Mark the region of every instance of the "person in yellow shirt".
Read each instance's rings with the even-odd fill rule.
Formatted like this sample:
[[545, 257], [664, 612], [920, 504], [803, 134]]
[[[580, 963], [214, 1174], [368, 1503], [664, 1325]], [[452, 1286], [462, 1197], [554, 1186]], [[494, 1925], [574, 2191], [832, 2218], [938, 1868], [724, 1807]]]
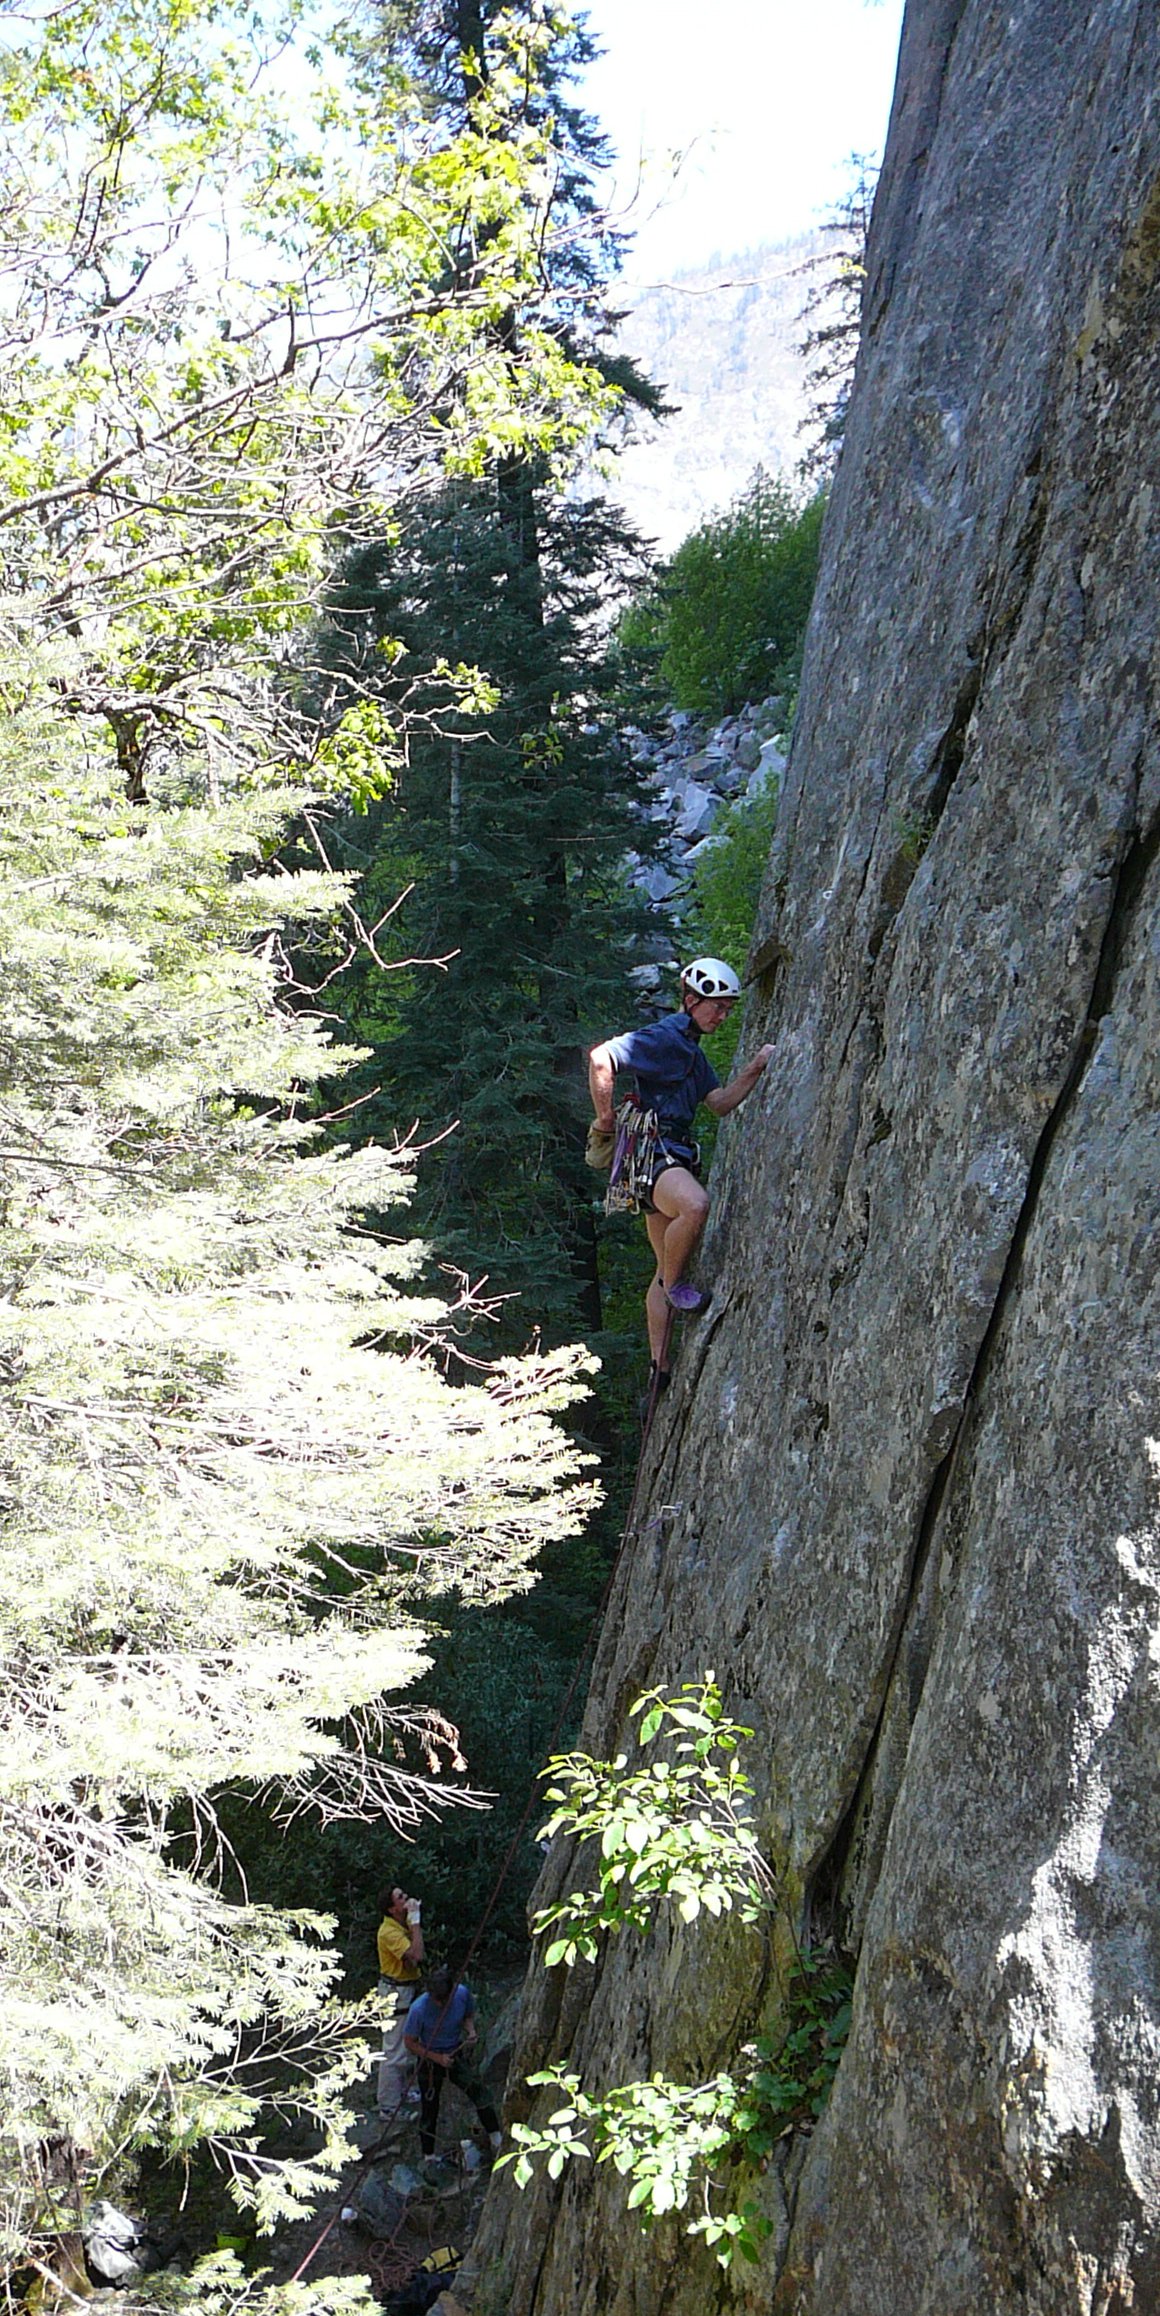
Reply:
[[420, 1902], [397, 1885], [391, 1891], [377, 1935], [380, 1974], [378, 1992], [389, 2005], [384, 2022], [384, 2037], [378, 2072], [377, 2103], [380, 2114], [391, 2118], [400, 2112], [404, 2101], [409, 2067], [405, 2043], [407, 2015], [421, 1979], [424, 1950]]

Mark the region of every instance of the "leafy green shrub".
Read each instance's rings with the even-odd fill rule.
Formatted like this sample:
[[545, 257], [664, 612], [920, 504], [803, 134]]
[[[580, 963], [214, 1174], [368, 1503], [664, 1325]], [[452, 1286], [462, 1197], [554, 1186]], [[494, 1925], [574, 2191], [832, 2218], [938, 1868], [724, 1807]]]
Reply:
[[[705, 2239], [724, 2269], [739, 2255], [755, 2262], [770, 2223], [744, 2191], [744, 2171], [764, 2167], [777, 2141], [796, 2128], [810, 2128], [826, 2104], [850, 2027], [852, 1973], [832, 1946], [797, 1947], [795, 1968], [786, 1989], [779, 2031], [742, 2046], [735, 2066], [697, 2084], [679, 2084], [657, 2074], [593, 2097], [560, 2061], [526, 2079], [563, 2097], [542, 2123], [513, 2123], [513, 2149], [499, 2158], [523, 2189], [541, 2161], [553, 2179], [574, 2159], [608, 2162], [630, 2182], [628, 2203], [647, 2228], [655, 2218], [701, 2204], [685, 2232]], [[712, 1672], [669, 1697], [656, 1689], [635, 1702], [641, 1752], [663, 1735], [674, 1755], [630, 1772], [625, 1754], [608, 1763], [575, 1752], [548, 1764], [554, 1814], [543, 1831], [591, 1843], [597, 1880], [536, 1915], [534, 1934], [563, 1931], [544, 1950], [545, 1965], [595, 1959], [602, 1935], [651, 1928], [659, 1904], [672, 1901], [684, 1922], [737, 1909], [742, 1920], [754, 1922], [777, 1901], [776, 1886], [746, 1817], [754, 1789], [740, 1764], [739, 1744], [753, 1732], [727, 1719]], [[714, 2171], [722, 2161], [741, 2171], [732, 2185]]]
[[579, 1838], [600, 1837], [599, 1886], [577, 1893], [535, 1915], [534, 1934], [564, 1930], [545, 1950], [545, 1965], [596, 1958], [600, 1933], [625, 1927], [649, 1928], [657, 1899], [675, 1899], [681, 1920], [694, 1921], [703, 1908], [716, 1917], [738, 1905], [743, 1920], [755, 1921], [771, 1897], [770, 1879], [746, 1812], [754, 1790], [741, 1768], [738, 1745], [753, 1732], [725, 1718], [719, 1693], [710, 1673], [702, 1683], [686, 1684], [678, 1695], [667, 1699], [658, 1691], [647, 1693], [630, 1710], [642, 1714], [639, 1740], [642, 1751], [670, 1724], [676, 1735], [673, 1761], [657, 1760], [630, 1774], [625, 1754], [605, 1763], [578, 1752], [552, 1759], [543, 1774], [553, 1779], [545, 1797], [556, 1806], [542, 1833], [547, 1839], [562, 1831]]
[[579, 2158], [607, 2162], [631, 2182], [627, 2206], [639, 2212], [643, 2226], [700, 2198], [701, 2210], [686, 2232], [704, 2237], [725, 2269], [737, 2254], [754, 2263], [771, 2225], [751, 2199], [736, 2209], [724, 2208], [712, 2166], [735, 2158], [763, 2168], [777, 2143], [794, 2129], [810, 2129], [827, 2104], [849, 2032], [853, 1989], [852, 1972], [831, 1945], [802, 1948], [787, 1990], [787, 2018], [780, 2035], [766, 2035], [743, 2047], [735, 2071], [723, 2071], [697, 2085], [677, 2084], [658, 2074], [594, 2098], [584, 2092], [579, 2077], [557, 2064], [528, 2078], [530, 2086], [559, 2090], [564, 2099], [540, 2128], [518, 2123], [511, 2128], [516, 2147], [500, 2163], [513, 2162], [515, 2183], [525, 2187], [534, 2175], [536, 2156], [545, 2159], [549, 2176], [559, 2178], [567, 2161]]
[[768, 2222], [751, 2201], [739, 2213], [713, 2204], [711, 2165], [738, 2145], [735, 2121], [740, 2093], [734, 2077], [724, 2072], [698, 2085], [675, 2084], [660, 2075], [619, 2087], [596, 2100], [583, 2091], [579, 2077], [557, 2065], [527, 2078], [531, 2085], [561, 2091], [564, 2100], [540, 2130], [517, 2122], [511, 2130], [518, 2147], [496, 2164], [514, 2163], [513, 2178], [522, 2189], [534, 2175], [533, 2155], [545, 2158], [549, 2177], [559, 2178], [567, 2161], [580, 2158], [612, 2163], [621, 2175], [631, 2180], [627, 2201], [646, 2227], [669, 2212], [686, 2210], [699, 2190], [703, 2211], [685, 2230], [717, 2247], [718, 2264], [729, 2267], [736, 2252], [755, 2262], [760, 2240], [770, 2232]]
[[679, 708], [716, 717], [726, 715], [775, 689], [794, 689], [816, 577], [824, 500], [820, 494], [803, 503], [787, 481], [769, 477], [759, 468], [731, 507], [705, 521], [677, 550], [657, 586], [625, 615], [619, 635], [629, 657], [657, 658], [663, 683]]

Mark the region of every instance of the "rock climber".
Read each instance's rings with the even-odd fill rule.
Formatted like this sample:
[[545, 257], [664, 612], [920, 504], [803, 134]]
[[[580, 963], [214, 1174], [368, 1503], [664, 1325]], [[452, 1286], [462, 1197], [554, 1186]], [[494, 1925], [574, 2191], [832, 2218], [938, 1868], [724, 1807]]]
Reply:
[[377, 2087], [377, 2107], [384, 2118], [400, 2115], [406, 2095], [409, 2066], [405, 2049], [406, 2021], [422, 1976], [424, 1952], [420, 1902], [397, 1885], [391, 1889], [377, 1935], [380, 1974], [378, 1993], [387, 2005]]
[[669, 1373], [664, 1361], [671, 1312], [690, 1315], [700, 1311], [709, 1299], [683, 1276], [704, 1229], [709, 1197], [698, 1177], [698, 1154], [691, 1130], [695, 1113], [702, 1100], [718, 1117], [730, 1113], [747, 1098], [773, 1055], [773, 1045], [764, 1045], [724, 1088], [700, 1047], [700, 1040], [720, 1027], [742, 994], [734, 969], [714, 957], [697, 957], [680, 972], [681, 1011], [592, 1048], [589, 1059], [589, 1085], [595, 1113], [594, 1134], [609, 1137], [616, 1129], [613, 1099], [616, 1074], [621, 1070], [634, 1072], [641, 1106], [656, 1113], [658, 1131], [649, 1184], [643, 1186], [642, 1203], [657, 1269], [646, 1298], [650, 1369], [647, 1404], [668, 1386]]
[[442, 1967], [432, 1970], [418, 1999], [413, 2003], [406, 2024], [406, 2046], [417, 2062], [417, 2078], [421, 2095], [420, 2144], [425, 2158], [434, 2155], [438, 2112], [444, 2081], [449, 2077], [475, 2106], [482, 2126], [487, 2133], [493, 2156], [502, 2144], [498, 2115], [473, 2065], [473, 2053], [477, 2038], [474, 1998], [465, 1982], [455, 1982], [449, 1969]]

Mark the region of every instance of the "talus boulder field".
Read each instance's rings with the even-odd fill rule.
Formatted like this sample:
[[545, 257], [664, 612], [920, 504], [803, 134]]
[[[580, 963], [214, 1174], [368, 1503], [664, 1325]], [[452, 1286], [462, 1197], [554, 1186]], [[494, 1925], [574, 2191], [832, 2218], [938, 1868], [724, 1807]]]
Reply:
[[[648, 1449], [643, 1498], [600, 1641], [583, 1742], [615, 1752], [636, 1694], [715, 1670], [731, 1714], [751, 1722], [763, 1837], [799, 1931], [831, 1932], [856, 1965], [852, 2028], [829, 2103], [812, 2132], [794, 2132], [746, 2186], [773, 2225], [757, 2266], [722, 2271], [675, 2218], [642, 2235], [611, 2166], [572, 2165], [561, 2182], [496, 2180], [471, 2265], [475, 2310], [515, 2316], [699, 2316], [735, 2308], [778, 2316], [1102, 2316], [1160, 2311], [1160, 1035], [1160, 13], [1151, 0], [921, 0], [909, 7], [868, 259], [863, 347], [825, 538], [798, 720], [755, 941], [742, 1055], [771, 1038], [777, 1053], [753, 1099], [721, 1133], [703, 1270], [712, 1309], [689, 1329]], [[514, 2078], [560, 2057], [595, 2090], [653, 2073], [701, 2080], [777, 2016], [786, 1958], [782, 1933], [660, 1920], [653, 1935], [610, 1941], [597, 1968], [530, 1972]], [[539, 1901], [570, 1885], [574, 1861], [552, 1854]]]

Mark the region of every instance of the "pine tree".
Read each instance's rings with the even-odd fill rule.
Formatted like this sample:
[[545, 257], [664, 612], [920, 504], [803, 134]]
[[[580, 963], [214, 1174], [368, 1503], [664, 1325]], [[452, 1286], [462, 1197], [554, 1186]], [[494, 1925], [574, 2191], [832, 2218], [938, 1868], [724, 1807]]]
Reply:
[[532, 1315], [555, 1330], [601, 1326], [592, 1231], [593, 1181], [582, 1164], [585, 1043], [633, 1011], [627, 968], [657, 928], [625, 877], [625, 854], [649, 842], [639, 780], [609, 706], [618, 673], [596, 629], [616, 572], [640, 567], [631, 541], [601, 503], [545, 501], [537, 511], [538, 559], [529, 571], [487, 484], [460, 487], [417, 509], [394, 545], [353, 557], [334, 592], [330, 652], [354, 660], [360, 683], [371, 683], [376, 650], [386, 636], [402, 640], [406, 655], [380, 683], [388, 696], [437, 663], [472, 657], [495, 688], [491, 705], [472, 717], [445, 698], [434, 726], [414, 732], [397, 792], [345, 830], [336, 858], [365, 868], [359, 906], [376, 919], [409, 883], [414, 887], [386, 928], [384, 956], [445, 959], [440, 967], [384, 973], [363, 958], [347, 974], [343, 1004], [353, 1034], [376, 1050], [366, 1078], [382, 1092], [360, 1115], [358, 1132], [379, 1132], [382, 1112], [418, 1122], [421, 1140], [439, 1139], [420, 1164], [421, 1216], [444, 1254], [525, 1304], [509, 1316], [511, 1339], [526, 1339]]
[[[0, 2195], [8, 2264], [75, 2220], [62, 2203], [60, 2149], [92, 2188], [118, 2148], [216, 2144], [263, 2220], [300, 2205], [341, 2153], [339, 2093], [359, 2059], [332, 1998], [337, 1968], [324, 1920], [226, 1900], [216, 1870], [215, 1791], [262, 1788], [270, 1810], [413, 1826], [437, 1799], [438, 1778], [418, 1755], [406, 1768], [383, 1741], [397, 1692], [422, 1668], [422, 1606], [438, 1591], [485, 1603], [527, 1585], [541, 1545], [576, 1528], [588, 1507], [575, 1453], [550, 1418], [569, 1399], [575, 1359], [503, 1368], [489, 1383], [451, 1391], [415, 1339], [437, 1342], [445, 1314], [413, 1287], [416, 1253], [351, 1225], [367, 1207], [396, 1205], [405, 1188], [396, 1158], [326, 1146], [300, 1116], [312, 1088], [350, 1065], [321, 1022], [276, 1003], [291, 927], [335, 908], [333, 882], [268, 868], [295, 798], [280, 793], [221, 808], [145, 812], [126, 803], [115, 758], [84, 753], [56, 703], [69, 667], [19, 664], [7, 657], [0, 739], [0, 895], [6, 927], [6, 1007], [0, 1031], [3, 1464], [4, 1679], [0, 1755]], [[305, 2110], [329, 2135], [318, 2161], [271, 2165], [256, 2140], [274, 2066], [282, 2110]]]
[[851, 164], [851, 182], [834, 215], [820, 229], [830, 238], [826, 250], [801, 268], [813, 276], [801, 317], [808, 325], [799, 349], [806, 361], [807, 411], [798, 428], [806, 442], [798, 471], [816, 488], [829, 488], [840, 458], [862, 329], [862, 305], [866, 271], [866, 248], [878, 172], [877, 164], [865, 156], [854, 155]]
[[[555, 1332], [602, 1325], [591, 1178], [583, 1167], [583, 1045], [634, 1011], [629, 973], [664, 933], [627, 887], [624, 856], [652, 843], [640, 780], [617, 730], [616, 665], [606, 644], [617, 594], [640, 583], [647, 566], [640, 543], [606, 501], [564, 496], [559, 471], [524, 445], [479, 464], [472, 481], [415, 500], [392, 541], [349, 554], [329, 602], [330, 625], [317, 650], [333, 671], [332, 702], [369, 687], [400, 707], [411, 684], [442, 664], [479, 669], [491, 689], [465, 717], [447, 695], [434, 725], [414, 735], [396, 793], [360, 828], [344, 830], [342, 859], [365, 867], [364, 909], [377, 917], [413, 879], [415, 889], [392, 922], [392, 962], [410, 953], [443, 960], [446, 981], [386, 979], [360, 964], [343, 997], [357, 1035], [376, 1046], [375, 1073], [395, 1114], [414, 1116], [424, 1139], [445, 1137], [420, 1165], [420, 1200], [445, 1252], [525, 1305], [501, 1317], [511, 1340], [525, 1339], [534, 1318]], [[544, 336], [631, 402], [655, 408], [654, 392], [609, 352], [618, 240], [599, 212], [592, 180], [606, 154], [597, 126], [567, 98], [568, 83], [594, 52], [582, 24], [537, 0], [432, 0], [415, 15], [385, 14], [386, 37], [416, 73], [441, 134], [504, 141], [515, 119], [544, 138], [552, 186], [544, 204], [556, 236], [545, 243], [546, 300], [538, 317], [516, 300], [492, 331], [496, 362], [513, 363], [530, 335]], [[488, 243], [487, 223], [467, 219], [452, 255], [459, 277], [469, 281]], [[514, 69], [518, 64], [522, 99], [494, 115], [490, 94]], [[377, 1130], [372, 1102], [362, 1130]], [[392, 642], [406, 655], [388, 667]]]

